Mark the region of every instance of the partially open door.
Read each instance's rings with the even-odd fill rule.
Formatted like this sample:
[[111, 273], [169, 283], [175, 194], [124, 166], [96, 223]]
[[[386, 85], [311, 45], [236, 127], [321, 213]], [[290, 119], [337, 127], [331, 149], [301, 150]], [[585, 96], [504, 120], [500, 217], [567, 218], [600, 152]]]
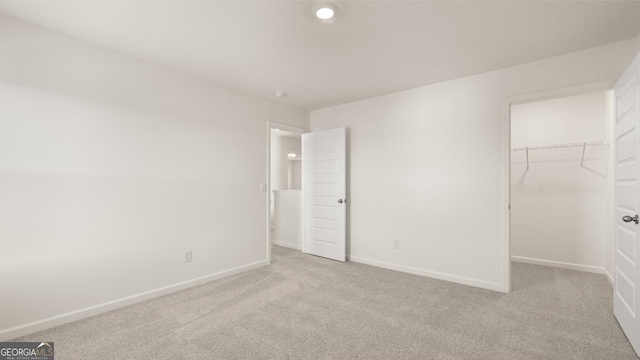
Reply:
[[340, 261], [346, 261], [346, 208], [347, 204], [346, 193], [346, 128], [338, 128], [329, 130], [307, 133], [302, 136], [302, 151], [305, 235], [303, 251], [307, 253]]
[[614, 167], [615, 231], [614, 310], [614, 314], [637, 354], [640, 354], [640, 282], [640, 267], [638, 255], [640, 248], [638, 242], [640, 195], [640, 87], [639, 79], [640, 73], [640, 60], [637, 56], [616, 84], [614, 90], [615, 96]]

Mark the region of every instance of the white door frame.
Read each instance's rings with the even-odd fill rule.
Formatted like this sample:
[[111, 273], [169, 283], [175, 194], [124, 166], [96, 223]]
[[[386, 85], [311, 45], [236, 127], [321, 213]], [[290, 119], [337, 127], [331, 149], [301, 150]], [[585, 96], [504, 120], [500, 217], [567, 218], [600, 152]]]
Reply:
[[511, 106], [513, 105], [540, 101], [558, 98], [581, 95], [595, 92], [612, 90], [616, 81], [604, 81], [532, 93], [503, 98], [502, 107], [502, 258], [503, 262], [502, 267], [502, 292], [509, 293], [511, 290], [511, 264], [510, 241], [510, 199], [511, 183], [510, 179], [511, 169], [511, 163], [510, 159], [511, 151]]
[[267, 229], [266, 227], [267, 234], [266, 238], [267, 256], [267, 262], [270, 266], [272, 260], [271, 251], [271, 216], [270, 218], [272, 196], [271, 192], [271, 129], [278, 129], [302, 135], [302, 134], [310, 132], [308, 129], [301, 128], [281, 123], [271, 121], [267, 121], [267, 147], [266, 151], [267, 163], [267, 172], [266, 187], [267, 197], [266, 195], [267, 202], [266, 207]]

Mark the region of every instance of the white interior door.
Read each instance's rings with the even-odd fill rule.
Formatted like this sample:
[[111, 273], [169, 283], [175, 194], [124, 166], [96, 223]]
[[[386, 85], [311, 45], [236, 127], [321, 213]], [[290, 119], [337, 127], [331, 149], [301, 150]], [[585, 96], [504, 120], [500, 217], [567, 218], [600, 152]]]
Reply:
[[640, 87], [639, 83], [640, 67], [639, 57], [637, 55], [615, 86], [615, 135], [614, 142], [615, 211], [615, 258], [614, 291], [614, 313], [619, 323], [636, 352], [640, 355], [640, 306], [639, 301], [640, 281], [640, 264], [638, 264], [638, 216], [640, 201], [639, 181], [640, 169], [640, 134], [638, 130], [640, 123]]
[[337, 128], [329, 130], [307, 133], [302, 136], [302, 151], [305, 236], [303, 251], [307, 253], [340, 261], [346, 261], [346, 128]]

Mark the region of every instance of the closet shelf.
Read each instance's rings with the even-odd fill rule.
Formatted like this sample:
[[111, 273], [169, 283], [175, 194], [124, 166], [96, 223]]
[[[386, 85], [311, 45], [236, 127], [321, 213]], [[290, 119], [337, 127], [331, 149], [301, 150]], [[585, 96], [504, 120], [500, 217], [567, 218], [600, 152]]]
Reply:
[[520, 147], [515, 147], [511, 149], [513, 151], [532, 150], [551, 149], [572, 147], [576, 147], [595, 146], [609, 145], [609, 141], [600, 141], [596, 142], [590, 142], [576, 143], [556, 144], [536, 146]]
[[580, 164], [583, 168], [585, 160], [606, 160], [608, 156], [609, 146], [609, 141], [600, 141], [596, 142], [570, 143], [520, 147], [516, 147], [512, 148], [512, 163], [526, 163], [528, 170], [530, 162], [559, 161], [575, 161], [580, 160]]

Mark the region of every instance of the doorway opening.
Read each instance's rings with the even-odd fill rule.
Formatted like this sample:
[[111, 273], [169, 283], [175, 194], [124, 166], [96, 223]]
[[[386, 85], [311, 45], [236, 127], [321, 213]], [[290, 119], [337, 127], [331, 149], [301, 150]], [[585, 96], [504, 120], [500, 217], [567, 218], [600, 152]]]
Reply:
[[272, 246], [277, 245], [300, 250], [304, 253], [343, 262], [347, 260], [346, 250], [347, 246], [346, 216], [347, 212], [347, 128], [336, 128], [311, 132], [307, 130], [273, 122], [268, 122], [268, 147], [267, 152], [268, 174], [268, 185], [260, 187], [267, 192], [267, 245], [268, 263], [272, 260]]
[[602, 274], [613, 284], [614, 251], [613, 216], [613, 119], [614, 115], [613, 92], [610, 86], [572, 93], [564, 93], [553, 96], [531, 97], [522, 101], [509, 103], [509, 229], [509, 278], [515, 269], [521, 277], [523, 272], [538, 270], [528, 265], [535, 265]]
[[274, 245], [303, 250], [302, 167], [302, 153], [301, 138], [308, 130], [274, 122], [268, 122], [268, 179], [267, 240], [269, 263], [271, 259], [271, 247]]

